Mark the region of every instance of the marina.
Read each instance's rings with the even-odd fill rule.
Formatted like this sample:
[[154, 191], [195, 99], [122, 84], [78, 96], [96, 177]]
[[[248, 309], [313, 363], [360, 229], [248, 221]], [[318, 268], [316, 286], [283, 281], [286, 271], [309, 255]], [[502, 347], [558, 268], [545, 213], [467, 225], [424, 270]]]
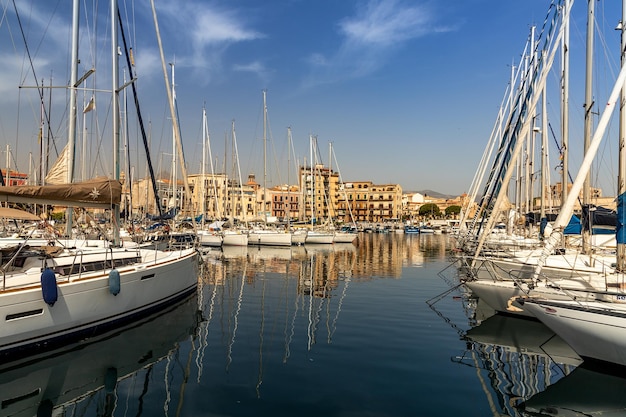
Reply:
[[[262, 82], [272, 79], [267, 60], [252, 62], [254, 48], [228, 64], [231, 69], [215, 78], [213, 66], [233, 44], [271, 38], [261, 31], [243, 30], [250, 22], [211, 3], [177, 7], [188, 31], [173, 30], [172, 5], [137, 9], [117, 0], [88, 4], [73, 0], [70, 7], [7, 8], [6, 25], [14, 42], [15, 64], [23, 48], [19, 86], [18, 107], [31, 107], [35, 121], [16, 120], [14, 153], [7, 143], [5, 168], [0, 176], [0, 416], [156, 415], [507, 416], [626, 415], [626, 250], [626, 0], [620, 5], [595, 0], [575, 7], [573, 0], [548, 1], [541, 25], [530, 25], [519, 62], [513, 62], [493, 128], [467, 192], [451, 196], [428, 189], [406, 191], [392, 172], [411, 149], [391, 146], [386, 136], [404, 137], [399, 131], [360, 126], [359, 139], [338, 159], [332, 138], [326, 151], [319, 141], [334, 133], [295, 133], [287, 122], [287, 147], [275, 142], [268, 111], [292, 115], [303, 103], [336, 118], [339, 99], [319, 107], [302, 98], [319, 89], [378, 72], [375, 64], [349, 69], [345, 62], [379, 61], [388, 45], [457, 31], [435, 24], [426, 9], [384, 0], [336, 8], [341, 52], [294, 57], [293, 64], [308, 62], [307, 72], [320, 75], [275, 94], [263, 87], [256, 133], [246, 121], [238, 142], [234, 117], [216, 106], [224, 97], [210, 90], [240, 72], [256, 72]], [[449, 162], [458, 184], [470, 152], [433, 137], [431, 141], [452, 152], [442, 159], [420, 147], [420, 164], [405, 164], [417, 171], [440, 159]], [[203, 103], [196, 150], [190, 150], [187, 97], [197, 97], [195, 89], [210, 92], [211, 101]], [[381, 168], [368, 162], [368, 153], [387, 163], [382, 184], [361, 176]], [[177, 83], [172, 52], [185, 49], [187, 32], [193, 33], [193, 54], [181, 56]], [[142, 116], [140, 97], [149, 104], [148, 115], [166, 103], [156, 128]], [[58, 86], [41, 81], [35, 71], [60, 69]], [[429, 182], [448, 176], [439, 168], [410, 176]], [[230, 100], [247, 118], [253, 114], [241, 92]], [[209, 119], [228, 125], [222, 141], [212, 137]], [[345, 179], [338, 165], [347, 159], [358, 176]], [[159, 62], [165, 90], [157, 89], [152, 72]], [[587, 38], [570, 36], [584, 18]], [[460, 114], [486, 108], [478, 100], [455, 114]], [[460, 139], [465, 143], [484, 129], [469, 128]], [[384, 157], [387, 148], [402, 149], [394, 160]], [[48, 50], [65, 51], [63, 66]], [[18, 142], [36, 146], [36, 152], [16, 148]], [[155, 161], [171, 156], [169, 169]], [[20, 29], [21, 39], [15, 37], [8, 21]], [[62, 28], [64, 35], [49, 33], [48, 27]], [[582, 100], [582, 113], [569, 106]], [[34, 32], [23, 31], [22, 16]], [[333, 69], [331, 60], [346, 61]]]
[[[625, 409], [625, 404], [615, 387], [625, 386], [621, 378], [585, 368], [576, 353], [538, 321], [498, 315], [457, 284], [458, 276], [453, 262], [455, 239], [448, 235], [360, 234], [358, 243], [285, 247], [234, 247], [206, 251], [199, 273], [197, 294], [137, 323], [32, 358], [3, 363], [0, 369], [0, 416], [61, 415], [251, 415], [342, 415], [525, 416], [551, 412], [553, 406], [586, 411]], [[591, 380], [597, 389], [585, 391]], [[606, 385], [602, 396], [594, 394]]]

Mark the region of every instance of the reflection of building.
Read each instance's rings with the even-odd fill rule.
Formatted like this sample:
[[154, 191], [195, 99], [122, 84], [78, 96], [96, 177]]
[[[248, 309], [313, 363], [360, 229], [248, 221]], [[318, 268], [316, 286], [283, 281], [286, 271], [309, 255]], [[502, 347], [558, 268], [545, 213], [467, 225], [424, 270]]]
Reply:
[[399, 278], [402, 276], [404, 234], [390, 234], [384, 237], [375, 233], [369, 234], [363, 233], [359, 235], [359, 243], [357, 249], [357, 259], [354, 273], [355, 277], [373, 277], [371, 276]]

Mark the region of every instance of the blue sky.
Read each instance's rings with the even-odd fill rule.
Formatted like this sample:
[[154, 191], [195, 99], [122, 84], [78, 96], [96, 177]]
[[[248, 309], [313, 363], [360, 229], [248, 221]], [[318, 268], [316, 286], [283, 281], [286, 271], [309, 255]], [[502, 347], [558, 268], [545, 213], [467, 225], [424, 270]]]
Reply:
[[[213, 155], [219, 172], [225, 160], [230, 164], [230, 145], [224, 141], [234, 119], [242, 174], [252, 173], [262, 178], [262, 91], [266, 88], [269, 120], [268, 183], [287, 182], [287, 127], [291, 127], [297, 159], [309, 158], [309, 135], [316, 135], [323, 163], [328, 164], [328, 143], [332, 142], [343, 180], [370, 180], [377, 184], [400, 183], [405, 191], [429, 189], [452, 195], [467, 191], [491, 131], [509, 77], [511, 64], [517, 65], [531, 25], [542, 23], [550, 2], [543, 0], [451, 0], [447, 1], [357, 0], [181, 1], [155, 0], [166, 62], [175, 62], [177, 102], [188, 172], [200, 172], [202, 107], [206, 106]], [[28, 152], [36, 158], [39, 105], [35, 90], [17, 87], [33, 85], [34, 80], [12, 3], [3, 0], [4, 18], [0, 24], [0, 80], [0, 148], [10, 144], [20, 171], [29, 171]], [[126, 33], [133, 47], [142, 115], [150, 133], [154, 166], [167, 170], [171, 155], [171, 127], [161, 64], [149, 1], [120, 2]], [[68, 81], [70, 1], [18, 1], [19, 15], [38, 79], [57, 86]], [[107, 1], [99, 1], [99, 13], [93, 13], [91, 4], [81, 4], [80, 74], [93, 65], [100, 69], [84, 84], [99, 90], [110, 89]], [[91, 123], [89, 169], [95, 175], [110, 169], [110, 138], [105, 126], [110, 123], [110, 93], [96, 92], [97, 104]], [[65, 132], [66, 92], [55, 88], [50, 112], [59, 148], [67, 141]], [[143, 176], [143, 151], [139, 147], [136, 123], [129, 126], [131, 162]], [[572, 29], [572, 42], [584, 39], [585, 1], [574, 4], [575, 25]], [[598, 5], [597, 18], [602, 24], [615, 25], [620, 14]], [[96, 159], [97, 143], [102, 143], [101, 158]], [[579, 72], [583, 63], [571, 62]]]

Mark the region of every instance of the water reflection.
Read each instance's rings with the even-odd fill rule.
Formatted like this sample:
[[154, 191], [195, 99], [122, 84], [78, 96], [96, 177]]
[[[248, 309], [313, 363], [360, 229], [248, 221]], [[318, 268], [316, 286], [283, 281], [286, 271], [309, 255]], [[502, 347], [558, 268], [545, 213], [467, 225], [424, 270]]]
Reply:
[[494, 415], [520, 416], [523, 402], [529, 398], [544, 391], [559, 380], [566, 379], [582, 363], [582, 359], [559, 337], [541, 323], [535, 320], [498, 314], [482, 305], [479, 300], [469, 298], [468, 304], [472, 307], [468, 309], [471, 328], [461, 334], [461, 338], [466, 342], [466, 351], [453, 359], [459, 363], [476, 368], [478, 380]]
[[623, 416], [626, 412], [626, 381], [623, 374], [623, 369], [619, 370], [623, 375], [601, 372], [581, 366], [566, 377], [551, 385], [544, 391], [533, 396], [523, 404], [521, 408], [525, 416]]
[[[348, 398], [349, 404], [359, 404], [375, 396], [389, 399], [389, 379], [385, 370], [396, 370], [404, 376], [405, 363], [395, 363], [401, 352], [413, 360], [413, 351], [398, 346], [413, 346], [406, 340], [414, 322], [416, 286], [432, 278], [428, 263], [445, 260], [450, 245], [446, 236], [417, 236], [360, 234], [358, 244], [336, 244], [286, 248], [228, 247], [207, 252], [199, 280], [197, 296], [165, 314], [95, 340], [91, 339], [48, 358], [24, 362], [12, 367], [0, 366], [0, 415], [195, 415], [209, 411], [216, 415], [249, 415], [264, 406], [271, 410], [263, 415], [277, 415], [284, 401], [294, 401], [293, 408], [305, 405], [294, 400], [302, 390], [326, 391], [326, 398]], [[326, 383], [329, 376], [341, 381], [342, 395], [336, 396], [336, 388]], [[372, 357], [377, 357], [377, 372], [366, 373], [364, 369]], [[378, 356], [386, 342], [395, 354]], [[247, 414], [241, 405], [252, 397], [265, 402], [247, 402]], [[223, 405], [220, 401], [236, 404], [237, 412]], [[326, 408], [312, 408], [311, 414], [322, 414]], [[415, 400], [398, 394], [407, 405]], [[363, 379], [364, 389], [352, 382]], [[415, 377], [409, 376], [407, 386], [412, 386]], [[278, 404], [274, 410], [267, 404]]]
[[206, 258], [216, 260], [231, 260], [245, 258], [250, 262], [254, 264], [262, 262], [279, 264], [282, 262], [303, 260], [313, 255], [319, 255], [332, 258], [338, 256], [345, 257], [349, 252], [353, 258], [351, 262], [351, 275], [365, 279], [373, 276], [401, 278], [403, 267], [421, 267], [427, 262], [431, 262], [445, 260], [449, 251], [453, 247], [452, 240], [447, 235], [390, 234], [371, 234], [361, 233], [356, 244], [350, 243], [335, 243], [331, 245], [308, 245], [288, 247], [225, 246], [220, 249], [207, 250]]
[[[98, 410], [98, 415], [112, 415], [122, 398], [127, 401], [124, 390], [117, 389], [122, 380], [134, 380], [143, 391], [149, 387], [151, 370], [158, 362], [171, 359], [177, 352], [180, 342], [189, 338], [195, 331], [197, 324], [197, 297], [193, 296], [157, 316], [147, 317], [139, 323], [79, 343], [63, 351], [49, 352], [46, 358], [32, 358], [3, 365], [0, 375], [0, 416], [66, 415], [94, 415], [94, 409]], [[125, 402], [124, 407], [134, 415], [140, 414], [143, 406], [140, 396], [132, 402]]]
[[[623, 368], [598, 367], [596, 363], [585, 363], [562, 339], [541, 323], [532, 319], [495, 314], [479, 302], [471, 307], [470, 323], [474, 326], [460, 335], [466, 343], [466, 351], [453, 359], [459, 363], [476, 368], [478, 380], [494, 415], [529, 416], [588, 416], [592, 415], [617, 416], [626, 414], [626, 381]], [[470, 304], [477, 302], [473, 299]]]

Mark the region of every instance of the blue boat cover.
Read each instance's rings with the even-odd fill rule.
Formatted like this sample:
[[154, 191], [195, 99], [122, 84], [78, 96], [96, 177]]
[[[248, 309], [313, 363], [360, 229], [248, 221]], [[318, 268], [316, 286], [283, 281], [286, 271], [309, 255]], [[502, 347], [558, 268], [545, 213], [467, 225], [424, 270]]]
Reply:
[[616, 237], [616, 243], [621, 244], [626, 243], [626, 200], [625, 193], [618, 196], [617, 203], [617, 214]]

